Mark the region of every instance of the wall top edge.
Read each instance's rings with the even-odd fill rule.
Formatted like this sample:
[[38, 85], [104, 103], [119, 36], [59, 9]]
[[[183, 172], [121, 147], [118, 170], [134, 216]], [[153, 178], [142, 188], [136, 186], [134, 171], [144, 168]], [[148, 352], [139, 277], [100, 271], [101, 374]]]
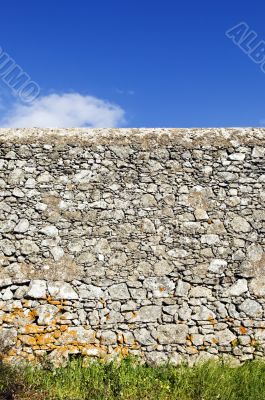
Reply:
[[143, 147], [149, 147], [177, 145], [190, 148], [198, 146], [223, 147], [247, 145], [253, 146], [258, 145], [262, 146], [265, 145], [265, 128], [245, 127], [247, 128], [62, 128], [58, 129], [54, 128], [0, 128], [0, 144], [10, 143], [19, 144], [54, 144], [83, 146], [108, 145], [139, 145]]

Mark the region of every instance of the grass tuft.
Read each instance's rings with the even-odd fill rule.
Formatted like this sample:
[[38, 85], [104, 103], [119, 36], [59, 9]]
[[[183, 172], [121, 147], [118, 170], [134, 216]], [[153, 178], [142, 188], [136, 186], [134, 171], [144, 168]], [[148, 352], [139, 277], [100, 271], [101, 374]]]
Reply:
[[107, 364], [99, 361], [93, 362], [88, 366], [84, 367], [81, 360], [73, 360], [65, 367], [52, 370], [32, 367], [17, 368], [0, 364], [0, 400], [115, 400], [259, 400], [265, 400], [265, 361], [252, 361], [236, 368], [220, 362], [209, 362], [190, 368], [184, 364], [177, 367], [171, 365], [157, 366], [147, 366], [132, 358], [128, 358], [119, 363], [112, 362]]

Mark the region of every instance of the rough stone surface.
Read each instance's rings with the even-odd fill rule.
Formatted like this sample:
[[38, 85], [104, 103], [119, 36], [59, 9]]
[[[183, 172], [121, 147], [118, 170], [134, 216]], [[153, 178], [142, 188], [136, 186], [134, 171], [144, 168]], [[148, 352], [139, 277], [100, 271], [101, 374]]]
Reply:
[[73, 354], [110, 359], [130, 353], [139, 354], [152, 364], [183, 361], [192, 363], [211, 358], [232, 356], [236, 363], [265, 355], [265, 279], [264, 275], [265, 257], [265, 129], [215, 129], [1, 129], [0, 134], [0, 333], [1, 358], [14, 363], [19, 359], [37, 361], [40, 354], [47, 355], [52, 362], [58, 363]]

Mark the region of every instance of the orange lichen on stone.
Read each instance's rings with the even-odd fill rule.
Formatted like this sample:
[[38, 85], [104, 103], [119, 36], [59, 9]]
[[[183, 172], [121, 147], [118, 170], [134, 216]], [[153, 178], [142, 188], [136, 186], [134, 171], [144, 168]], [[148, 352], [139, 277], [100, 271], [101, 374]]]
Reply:
[[22, 343], [27, 345], [30, 346], [35, 346], [37, 344], [36, 341], [35, 337], [34, 336], [26, 335], [19, 335], [18, 337]]
[[239, 329], [240, 333], [243, 335], [245, 335], [247, 333], [247, 329], [243, 326], [241, 325]]
[[219, 342], [217, 338], [212, 338], [211, 341], [212, 343], [216, 344], [220, 343]]
[[208, 320], [211, 324], [212, 325], [214, 326], [217, 322], [210, 314], [208, 317]]
[[60, 325], [59, 329], [63, 332], [65, 332], [68, 328], [68, 326], [66, 325]]
[[45, 334], [36, 335], [36, 341], [38, 345], [45, 345], [50, 344], [55, 342], [55, 338], [54, 338], [53, 334], [49, 333], [45, 333]]

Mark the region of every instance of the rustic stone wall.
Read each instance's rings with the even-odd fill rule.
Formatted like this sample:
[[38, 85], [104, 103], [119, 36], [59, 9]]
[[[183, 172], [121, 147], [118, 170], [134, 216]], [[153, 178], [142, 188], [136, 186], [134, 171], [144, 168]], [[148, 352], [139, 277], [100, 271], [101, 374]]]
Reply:
[[265, 349], [265, 214], [264, 210], [265, 192], [265, 129], [102, 129], [44, 130], [36, 129], [0, 130], [0, 346], [3, 359], [14, 362], [21, 359], [34, 360], [67, 358], [69, 354], [108, 358], [129, 353], [142, 355], [149, 362], [189, 360], [190, 364], [205, 357], [232, 356], [241, 361], [264, 355]]

